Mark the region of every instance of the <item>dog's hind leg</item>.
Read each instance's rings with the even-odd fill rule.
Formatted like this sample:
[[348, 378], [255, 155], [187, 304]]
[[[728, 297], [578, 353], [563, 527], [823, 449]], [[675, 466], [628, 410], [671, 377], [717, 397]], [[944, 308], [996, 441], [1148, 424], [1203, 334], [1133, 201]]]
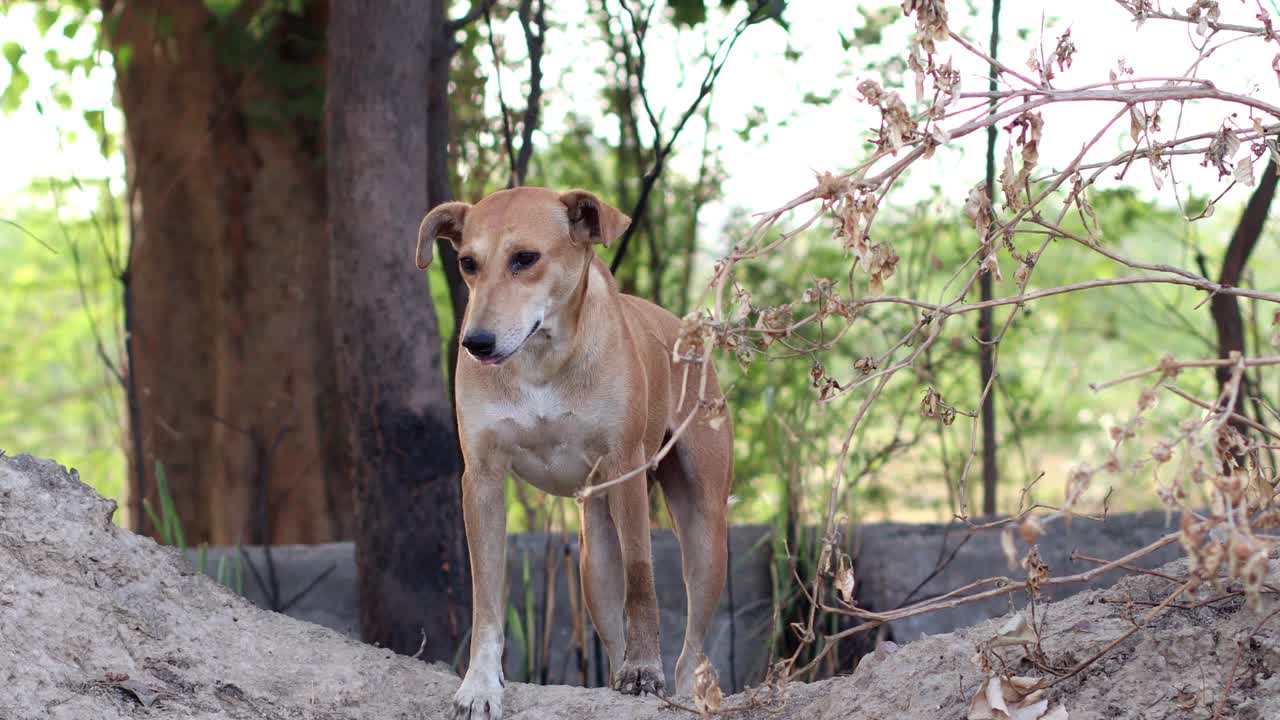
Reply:
[[621, 667], [625, 647], [624, 632], [624, 589], [623, 562], [616, 528], [610, 516], [607, 499], [603, 497], [592, 497], [581, 503], [580, 522], [580, 575], [587, 608], [594, 626], [604, 645], [608, 657], [610, 686], [613, 674]]
[[694, 670], [703, 657], [705, 639], [714, 613], [719, 604], [726, 577], [727, 533], [727, 498], [732, 476], [732, 441], [701, 423], [694, 423], [669, 455], [659, 465], [656, 474], [663, 491], [681, 548], [683, 576], [687, 597], [688, 617], [683, 647], [675, 669], [676, 692], [681, 696], [692, 695]]

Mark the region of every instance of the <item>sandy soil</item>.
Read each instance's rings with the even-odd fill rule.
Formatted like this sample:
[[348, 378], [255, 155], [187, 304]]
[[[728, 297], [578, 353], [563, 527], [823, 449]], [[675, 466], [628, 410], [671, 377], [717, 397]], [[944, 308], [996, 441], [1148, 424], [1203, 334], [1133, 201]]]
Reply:
[[[54, 463], [23, 456], [0, 458], [0, 720], [27, 718], [117, 719], [146, 717], [268, 719], [449, 718], [451, 696], [460, 681], [450, 671], [352, 641], [326, 629], [260, 610], [193, 571], [177, 553], [112, 525], [113, 505]], [[1280, 719], [1280, 617], [1249, 636], [1262, 617], [1234, 599], [1196, 609], [1172, 609], [1084, 672], [1048, 691], [1049, 708], [1062, 704], [1072, 720], [1100, 718], [1212, 718], [1240, 640], [1245, 643], [1222, 717]], [[892, 652], [868, 657], [853, 675], [811, 684], [793, 683], [781, 704], [734, 715], [740, 717], [824, 719], [961, 718], [984, 678], [971, 659], [977, 644], [996, 635], [999, 619], [954, 633], [921, 639]], [[1164, 600], [1172, 583], [1154, 576], [1135, 576], [1105, 590], [1094, 590], [1038, 608], [1046, 657], [1054, 667], [1068, 667], [1092, 655], [1131, 628], [1129, 614], [1146, 610], [1139, 603]], [[511, 684], [505, 694], [507, 719], [685, 718], [653, 698], [627, 698], [607, 690]], [[1042, 674], [1014, 652], [1015, 673]], [[1174, 562], [1162, 571], [1177, 577], [1184, 568]], [[741, 696], [725, 699], [728, 706], [741, 704]]]

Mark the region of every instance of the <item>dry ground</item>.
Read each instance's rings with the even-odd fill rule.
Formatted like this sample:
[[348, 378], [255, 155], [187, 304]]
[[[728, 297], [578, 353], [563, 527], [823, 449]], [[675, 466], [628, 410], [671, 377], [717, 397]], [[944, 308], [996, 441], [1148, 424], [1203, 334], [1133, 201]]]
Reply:
[[[0, 719], [233, 718], [239, 719], [446, 718], [458, 678], [444, 669], [351, 641], [329, 630], [260, 610], [191, 570], [177, 553], [113, 525], [114, 506], [54, 463], [21, 456], [0, 459]], [[1235, 599], [1193, 610], [1173, 608], [1083, 673], [1051, 689], [1050, 701], [1063, 704], [1072, 720], [1099, 718], [1211, 718], [1237, 649], [1237, 639], [1247, 639], [1222, 717], [1280, 719], [1280, 618], [1247, 637], [1261, 617]], [[832, 718], [960, 718], [983, 678], [971, 659], [976, 643], [994, 635], [998, 621], [910, 643], [895, 652], [866, 659], [853, 676], [791, 686], [783, 703], [736, 716], [817, 719]], [[1172, 584], [1155, 576], [1135, 576], [1107, 590], [1090, 591], [1038, 609], [1048, 661], [1059, 668], [1086, 659], [1131, 627], [1128, 617], [1144, 602], [1163, 600]], [[607, 690], [511, 685], [506, 694], [507, 718], [629, 719], [686, 717], [651, 698], [626, 698]], [[1176, 576], [1183, 569], [1175, 562], [1163, 571]]]

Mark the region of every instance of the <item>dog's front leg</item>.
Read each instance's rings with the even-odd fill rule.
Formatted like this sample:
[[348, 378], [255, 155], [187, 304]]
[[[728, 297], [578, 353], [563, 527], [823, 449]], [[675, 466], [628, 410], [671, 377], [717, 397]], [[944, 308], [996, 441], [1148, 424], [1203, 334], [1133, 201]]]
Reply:
[[[625, 648], [622, 666], [614, 672], [614, 689], [629, 694], [651, 693], [657, 695], [665, 688], [659, 637], [659, 616], [653, 569], [646, 477], [642, 474], [609, 490], [610, 514], [618, 531], [625, 581]], [[642, 466], [646, 460], [641, 452], [637, 452], [619, 467], [619, 474]]]
[[502, 696], [504, 685], [502, 662], [504, 639], [503, 611], [505, 606], [503, 594], [506, 565], [505, 471], [491, 462], [484, 466], [474, 468], [469, 460], [462, 482], [464, 521], [470, 556], [473, 590], [473, 616], [470, 647], [470, 660], [466, 675], [454, 698], [455, 716], [461, 720], [499, 720], [502, 715]]

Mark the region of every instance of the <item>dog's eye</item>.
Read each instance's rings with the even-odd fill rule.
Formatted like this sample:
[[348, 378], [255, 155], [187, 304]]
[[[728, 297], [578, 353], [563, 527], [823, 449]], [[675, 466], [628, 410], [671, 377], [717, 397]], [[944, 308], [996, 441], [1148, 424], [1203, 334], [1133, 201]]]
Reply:
[[462, 272], [469, 275], [474, 274], [477, 270], [476, 260], [470, 256], [464, 256], [459, 258], [459, 267]]
[[510, 266], [512, 272], [516, 272], [527, 269], [536, 263], [540, 258], [540, 254], [536, 252], [528, 251], [515, 252], [511, 257]]

